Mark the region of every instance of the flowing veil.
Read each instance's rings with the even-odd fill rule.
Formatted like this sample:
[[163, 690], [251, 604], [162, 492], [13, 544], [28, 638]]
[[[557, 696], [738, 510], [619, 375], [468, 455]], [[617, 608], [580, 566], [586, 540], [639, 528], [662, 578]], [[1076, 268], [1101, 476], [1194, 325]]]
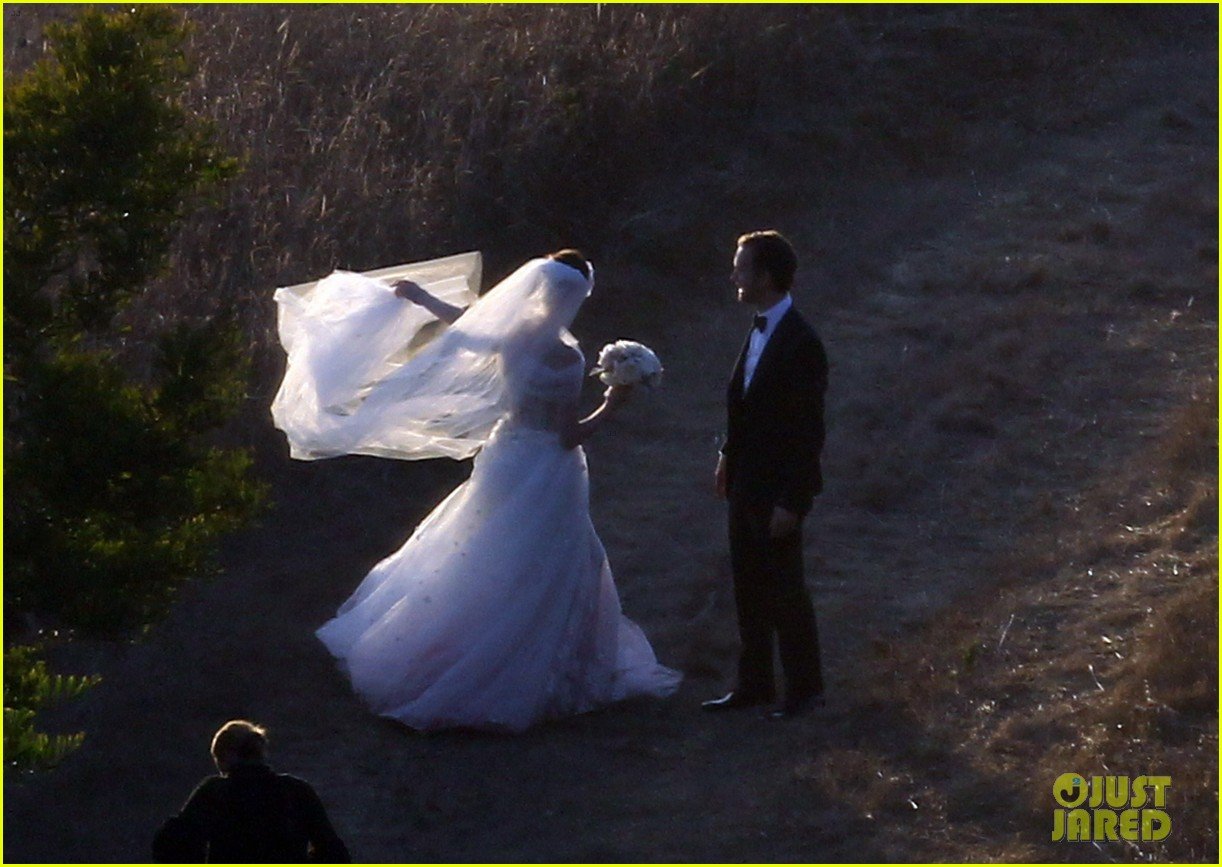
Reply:
[[475, 301], [452, 326], [445, 327], [423, 309], [395, 295], [389, 285], [376, 277], [410, 277], [444, 301], [473, 291], [479, 274], [478, 253], [363, 275], [337, 270], [306, 293], [285, 287], [276, 291], [279, 337], [289, 357], [285, 377], [271, 407], [275, 425], [287, 434], [293, 458], [306, 460], [360, 454], [411, 460], [436, 457], [467, 458], [478, 450], [507, 411], [507, 384], [514, 374], [530, 370], [557, 339], [573, 343], [567, 329], [593, 285], [574, 268], [549, 259], [532, 259]]

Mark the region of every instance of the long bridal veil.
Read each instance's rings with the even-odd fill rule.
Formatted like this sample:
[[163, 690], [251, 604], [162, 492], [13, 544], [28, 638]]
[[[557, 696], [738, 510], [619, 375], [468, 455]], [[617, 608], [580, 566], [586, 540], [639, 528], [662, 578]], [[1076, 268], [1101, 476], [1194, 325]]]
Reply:
[[[633, 696], [669, 696], [677, 687], [682, 675], [659, 664], [646, 636], [622, 611], [607, 556], [590, 519], [588, 471], [582, 449], [565, 447], [559, 434], [579, 405], [584, 363], [567, 331], [594, 282], [577, 269], [552, 259], [529, 261], [473, 302], [455, 322], [442, 328], [376, 278], [335, 273], [304, 294], [280, 290], [281, 338], [289, 354], [289, 371], [274, 408], [277, 424], [288, 433], [295, 457], [315, 458], [354, 453], [403, 458], [476, 455], [470, 477], [433, 509], [401, 547], [374, 566], [332, 619], [316, 631], [357, 692], [374, 711], [418, 729], [469, 728], [520, 731], [544, 719], [580, 713]], [[417, 280], [438, 295], [436, 284]]]
[[477, 451], [506, 410], [506, 371], [521, 370], [536, 362], [556, 336], [571, 341], [566, 331], [592, 285], [573, 268], [547, 259], [532, 259], [475, 301], [456, 323], [444, 328], [422, 308], [394, 295], [387, 278], [413, 279], [433, 294], [459, 306], [477, 292], [480, 267], [478, 252], [363, 275], [339, 270], [312, 286], [277, 289], [279, 338], [289, 357], [285, 377], [271, 407], [275, 425], [287, 434], [293, 458], [311, 460], [350, 453], [404, 459], [469, 457]]

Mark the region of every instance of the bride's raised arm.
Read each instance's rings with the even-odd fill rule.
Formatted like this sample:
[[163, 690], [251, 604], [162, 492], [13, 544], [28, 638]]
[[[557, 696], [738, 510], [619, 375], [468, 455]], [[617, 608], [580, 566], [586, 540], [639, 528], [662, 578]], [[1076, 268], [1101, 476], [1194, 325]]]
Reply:
[[463, 313], [464, 309], [448, 303], [434, 296], [418, 284], [410, 280], [400, 280], [393, 284], [394, 291], [397, 296], [408, 300], [426, 309], [440, 320], [448, 324], [455, 322]]

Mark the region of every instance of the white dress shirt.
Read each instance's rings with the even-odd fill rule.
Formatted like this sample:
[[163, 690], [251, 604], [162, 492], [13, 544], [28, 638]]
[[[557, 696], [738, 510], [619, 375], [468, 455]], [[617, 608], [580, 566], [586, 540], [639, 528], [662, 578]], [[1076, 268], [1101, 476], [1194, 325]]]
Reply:
[[750, 334], [746, 356], [744, 362], [744, 392], [749, 388], [759, 360], [768, 342], [782, 317], [787, 313], [792, 306], [792, 295], [786, 294], [782, 299], [770, 308], [757, 314], [763, 316], [768, 320], [763, 332], [753, 326]]

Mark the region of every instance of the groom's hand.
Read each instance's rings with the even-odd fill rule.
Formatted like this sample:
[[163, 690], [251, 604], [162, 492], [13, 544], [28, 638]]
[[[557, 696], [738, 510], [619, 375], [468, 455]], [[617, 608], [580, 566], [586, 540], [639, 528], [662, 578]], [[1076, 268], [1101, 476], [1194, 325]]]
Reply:
[[775, 539], [785, 537], [797, 531], [801, 521], [800, 516], [781, 507], [775, 506], [770, 521], [770, 537]]
[[726, 459], [724, 454], [720, 454], [718, 460], [715, 472], [715, 492], [719, 499], [727, 499], [726, 464]]

